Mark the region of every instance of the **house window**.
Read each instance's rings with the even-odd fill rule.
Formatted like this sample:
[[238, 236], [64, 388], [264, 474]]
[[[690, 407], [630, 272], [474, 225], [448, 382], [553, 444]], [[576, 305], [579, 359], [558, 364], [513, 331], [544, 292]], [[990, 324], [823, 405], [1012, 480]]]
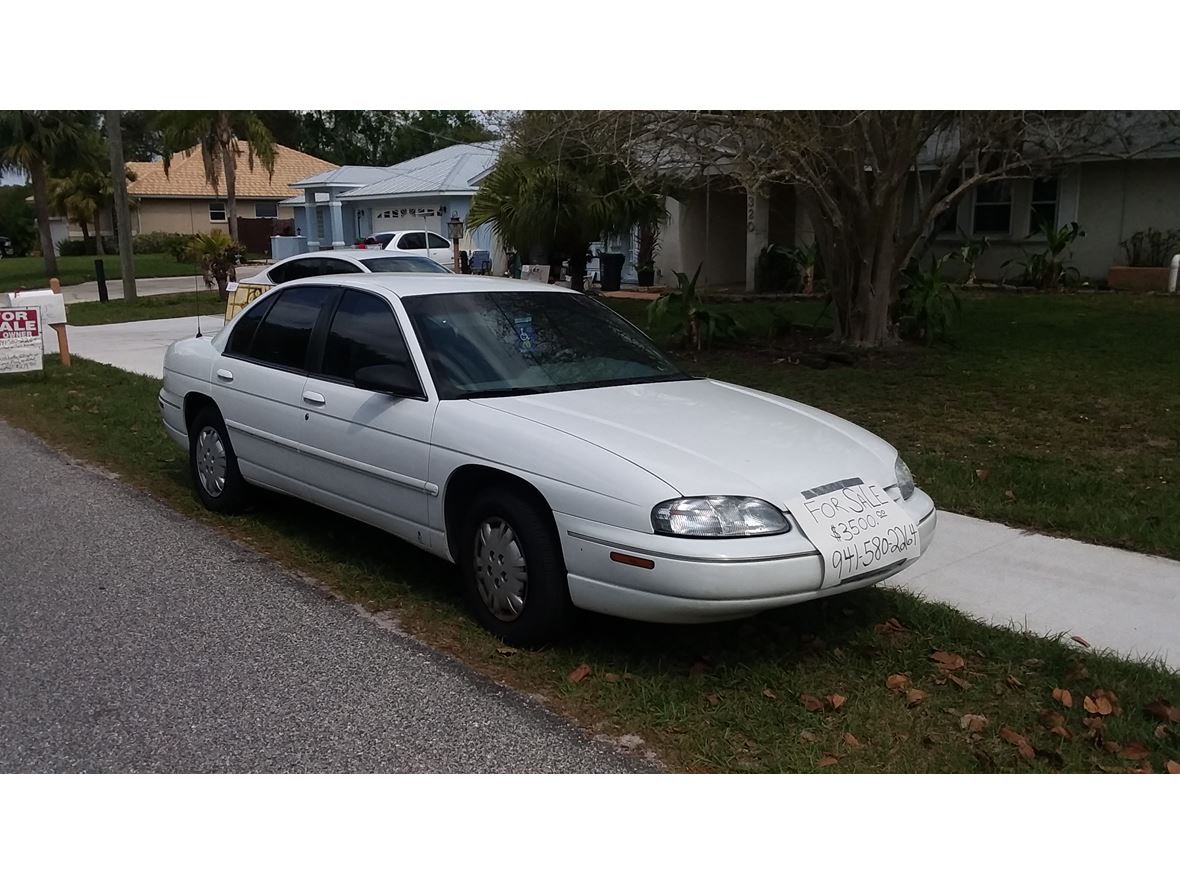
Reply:
[[1030, 208], [1029, 225], [1029, 233], [1038, 233], [1044, 225], [1055, 231], [1057, 226], [1058, 181], [1056, 177], [1033, 179]]
[[1009, 234], [1011, 229], [1012, 198], [1010, 182], [998, 181], [978, 185], [975, 191], [973, 215], [973, 232], [979, 234]]
[[278, 205], [277, 201], [257, 201], [254, 205], [256, 218], [278, 218]]
[[225, 222], [227, 218], [225, 202], [211, 202], [209, 205], [209, 220], [212, 222]]

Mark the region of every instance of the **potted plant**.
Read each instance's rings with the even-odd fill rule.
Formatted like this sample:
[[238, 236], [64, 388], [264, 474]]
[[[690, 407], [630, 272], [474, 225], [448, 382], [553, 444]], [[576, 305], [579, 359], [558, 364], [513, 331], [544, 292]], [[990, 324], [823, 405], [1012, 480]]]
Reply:
[[1138, 231], [1120, 244], [1126, 257], [1126, 264], [1113, 266], [1108, 271], [1107, 283], [1111, 288], [1135, 291], [1166, 291], [1168, 282], [1168, 267], [1171, 257], [1180, 251], [1180, 229], [1156, 230], [1150, 227], [1145, 230]]

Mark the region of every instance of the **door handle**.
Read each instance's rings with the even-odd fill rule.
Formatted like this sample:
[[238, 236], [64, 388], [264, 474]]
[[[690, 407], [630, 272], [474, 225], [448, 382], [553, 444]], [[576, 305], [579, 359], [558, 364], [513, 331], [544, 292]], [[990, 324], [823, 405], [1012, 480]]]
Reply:
[[216, 371], [216, 376], [219, 380], [227, 382], [232, 382], [233, 378], [233, 374], [228, 370], [223, 368]]
[[324, 396], [322, 394], [312, 391], [304, 391], [302, 396], [305, 401], [317, 405], [324, 405], [326, 401]]

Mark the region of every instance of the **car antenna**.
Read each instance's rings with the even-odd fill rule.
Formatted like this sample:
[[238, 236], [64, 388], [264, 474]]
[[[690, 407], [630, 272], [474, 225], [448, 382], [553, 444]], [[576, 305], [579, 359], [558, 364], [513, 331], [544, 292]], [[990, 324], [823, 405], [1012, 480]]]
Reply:
[[[200, 324], [199, 291], [197, 284], [196, 273], [194, 273], [194, 287], [195, 315], [197, 330], [195, 337], [199, 339], [203, 337]], [[195, 224], [190, 211], [190, 237], [195, 239]], [[197, 271], [196, 261], [194, 256], [194, 271]]]

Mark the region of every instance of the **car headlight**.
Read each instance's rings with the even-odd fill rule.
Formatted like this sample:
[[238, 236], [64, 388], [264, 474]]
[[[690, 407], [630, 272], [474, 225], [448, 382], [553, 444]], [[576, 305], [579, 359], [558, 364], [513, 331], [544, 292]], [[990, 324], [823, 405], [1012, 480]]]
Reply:
[[781, 510], [761, 499], [731, 496], [713, 496], [675, 499], [658, 504], [652, 511], [652, 522], [655, 531], [661, 534], [698, 537], [737, 537], [775, 534], [790, 531], [790, 524]]
[[902, 458], [898, 456], [895, 463], [895, 474], [898, 487], [904, 500], [908, 500], [913, 494], [915, 490], [915, 485], [912, 473]]

